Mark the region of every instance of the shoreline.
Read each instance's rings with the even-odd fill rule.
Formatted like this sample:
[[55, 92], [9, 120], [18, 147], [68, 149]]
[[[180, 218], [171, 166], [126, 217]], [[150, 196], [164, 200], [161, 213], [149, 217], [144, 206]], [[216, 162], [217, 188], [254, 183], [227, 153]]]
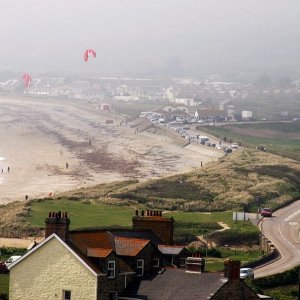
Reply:
[[[193, 145], [183, 148], [174, 144], [171, 137], [145, 132], [136, 134], [132, 128], [119, 126], [121, 120], [118, 116], [100, 111], [95, 105], [82, 101], [73, 101], [61, 99], [7, 98], [0, 96], [0, 124], [1, 156], [6, 160], [0, 160], [0, 165], [4, 172], [0, 176], [3, 180], [0, 186], [0, 205], [14, 201], [24, 201], [27, 194], [29, 199], [49, 196], [49, 193], [55, 194], [73, 189], [121, 180], [136, 179], [141, 181], [184, 172], [200, 167], [201, 162], [205, 164], [221, 157], [223, 153], [205, 146], [201, 147]], [[114, 120], [112, 125], [106, 125], [106, 119]]]

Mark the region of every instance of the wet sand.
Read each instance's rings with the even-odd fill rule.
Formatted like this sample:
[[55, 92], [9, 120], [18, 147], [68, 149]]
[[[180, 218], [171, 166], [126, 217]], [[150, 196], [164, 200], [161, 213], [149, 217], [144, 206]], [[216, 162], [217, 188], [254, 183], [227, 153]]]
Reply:
[[[84, 101], [61, 99], [53, 99], [23, 98], [0, 96], [0, 156], [6, 159], [0, 161], [0, 204], [18, 200], [25, 200], [25, 194], [30, 198], [43, 197], [63, 191], [85, 186], [125, 179], [133, 179], [144, 180], [186, 171], [200, 167], [201, 161], [205, 163], [218, 159], [223, 152], [205, 146], [191, 145], [183, 148], [175, 144], [170, 137], [144, 132], [134, 134], [134, 128], [119, 126], [123, 118], [114, 114], [105, 113], [97, 109], [97, 104]], [[105, 125], [107, 119], [115, 121], [112, 125]]]

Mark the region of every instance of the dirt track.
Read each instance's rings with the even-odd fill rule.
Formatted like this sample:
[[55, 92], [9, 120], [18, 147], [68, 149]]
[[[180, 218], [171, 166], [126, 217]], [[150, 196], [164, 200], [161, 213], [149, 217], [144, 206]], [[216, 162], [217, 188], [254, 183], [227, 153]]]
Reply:
[[[200, 166], [201, 162], [206, 163], [219, 158], [222, 153], [209, 147], [191, 145], [183, 148], [173, 143], [171, 137], [145, 132], [135, 134], [133, 128], [120, 126], [121, 117], [96, 110], [96, 106], [85, 102], [61, 99], [57, 100], [53, 99], [9, 98], [2, 96], [0, 100], [0, 156], [7, 159], [0, 161], [0, 169], [4, 169], [0, 176], [0, 203], [5, 203], [16, 200], [23, 200], [27, 194], [30, 198], [35, 197], [44, 197], [59, 191], [64, 191], [78, 187], [86, 186], [123, 179], [134, 178], [142, 180], [189, 170]], [[115, 123], [111, 125], [105, 125], [107, 119], [112, 119]], [[11, 169], [8, 174], [8, 165]]]

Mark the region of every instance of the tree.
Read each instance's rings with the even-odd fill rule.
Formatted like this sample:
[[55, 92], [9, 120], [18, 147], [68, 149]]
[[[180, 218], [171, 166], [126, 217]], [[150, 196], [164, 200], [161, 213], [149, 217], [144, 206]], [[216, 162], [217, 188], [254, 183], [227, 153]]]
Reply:
[[255, 84], [257, 87], [261, 87], [261, 88], [265, 87], [269, 87], [271, 85], [271, 81], [270, 77], [267, 76], [267, 75], [263, 75], [259, 77], [255, 82]]

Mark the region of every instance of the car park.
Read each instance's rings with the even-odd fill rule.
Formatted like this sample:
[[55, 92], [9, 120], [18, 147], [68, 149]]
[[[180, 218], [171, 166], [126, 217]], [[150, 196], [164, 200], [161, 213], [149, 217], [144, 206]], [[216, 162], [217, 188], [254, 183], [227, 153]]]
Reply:
[[261, 216], [264, 217], [272, 217], [272, 210], [269, 208], [263, 208], [260, 212]]
[[249, 278], [252, 279], [254, 278], [254, 274], [253, 269], [249, 268], [241, 268], [240, 271], [240, 279], [245, 279]]

